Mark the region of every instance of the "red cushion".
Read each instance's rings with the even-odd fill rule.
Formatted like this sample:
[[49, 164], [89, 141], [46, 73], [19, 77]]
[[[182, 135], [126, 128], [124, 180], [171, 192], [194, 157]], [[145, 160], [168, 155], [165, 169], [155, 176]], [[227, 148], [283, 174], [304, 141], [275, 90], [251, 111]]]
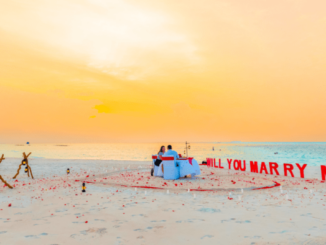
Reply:
[[167, 156], [163, 157], [165, 156], [161, 156], [161, 160], [164, 160], [162, 161], [166, 160], [166, 161], [170, 160], [174, 160], [174, 157], [169, 157], [171, 156], [165, 157]]

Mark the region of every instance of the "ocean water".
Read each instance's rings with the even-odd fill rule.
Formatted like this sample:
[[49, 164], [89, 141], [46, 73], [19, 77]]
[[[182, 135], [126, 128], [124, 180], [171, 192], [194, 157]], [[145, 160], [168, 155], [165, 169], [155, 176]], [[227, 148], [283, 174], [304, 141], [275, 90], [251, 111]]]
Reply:
[[[191, 147], [188, 155], [195, 158], [199, 163], [208, 157], [215, 158], [221, 158], [223, 163], [226, 163], [226, 159], [236, 159], [250, 161], [250, 160], [270, 162], [271, 161], [279, 163], [298, 163], [302, 164], [306, 163], [310, 166], [326, 165], [326, 143], [270, 143], [266, 142], [262, 143], [250, 143], [246, 142], [238, 143], [212, 143], [190, 143]], [[5, 157], [12, 158], [22, 158], [22, 152], [32, 152], [31, 158], [60, 159], [88, 159], [111, 160], [123, 160], [146, 161], [151, 159], [151, 155], [157, 153], [161, 145], [166, 145], [168, 144], [149, 143], [130, 144], [118, 143], [116, 144], [35, 144], [26, 145], [0, 144], [0, 155], [5, 153]], [[171, 146], [179, 153], [184, 155], [185, 143], [175, 143]]]

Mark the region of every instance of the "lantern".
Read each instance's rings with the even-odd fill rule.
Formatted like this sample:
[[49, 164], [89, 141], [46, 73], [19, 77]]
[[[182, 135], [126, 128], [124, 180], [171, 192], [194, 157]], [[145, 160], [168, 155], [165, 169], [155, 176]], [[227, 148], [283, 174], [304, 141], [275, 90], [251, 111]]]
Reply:
[[82, 192], [86, 192], [86, 190], [85, 181], [82, 185]]
[[190, 149], [191, 148], [189, 144], [188, 149]]
[[29, 172], [28, 171], [28, 167], [26, 165], [25, 169], [25, 173]]
[[25, 165], [26, 165], [27, 161], [27, 159], [23, 159], [22, 164]]
[[70, 172], [70, 169], [68, 167], [67, 169], [67, 174], [71, 173]]

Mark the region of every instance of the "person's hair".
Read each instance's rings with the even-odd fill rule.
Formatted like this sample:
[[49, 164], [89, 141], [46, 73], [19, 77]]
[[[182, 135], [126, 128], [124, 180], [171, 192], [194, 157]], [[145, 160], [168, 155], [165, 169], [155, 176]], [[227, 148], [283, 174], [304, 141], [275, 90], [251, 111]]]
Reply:
[[169, 145], [166, 147], [171, 150], [173, 148], [171, 147], [173, 146]]
[[164, 151], [162, 151], [163, 147], [164, 147], [166, 146], [161, 146], [160, 149], [159, 153], [162, 152]]

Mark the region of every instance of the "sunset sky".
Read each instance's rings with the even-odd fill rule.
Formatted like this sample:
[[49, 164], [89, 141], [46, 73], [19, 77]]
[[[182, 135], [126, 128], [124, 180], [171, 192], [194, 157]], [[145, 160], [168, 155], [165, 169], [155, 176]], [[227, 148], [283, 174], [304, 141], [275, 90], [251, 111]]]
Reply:
[[154, 142], [261, 141], [326, 141], [326, 0], [286, 0], [203, 0], [48, 0], [0, 0], [0, 143], [56, 143]]

